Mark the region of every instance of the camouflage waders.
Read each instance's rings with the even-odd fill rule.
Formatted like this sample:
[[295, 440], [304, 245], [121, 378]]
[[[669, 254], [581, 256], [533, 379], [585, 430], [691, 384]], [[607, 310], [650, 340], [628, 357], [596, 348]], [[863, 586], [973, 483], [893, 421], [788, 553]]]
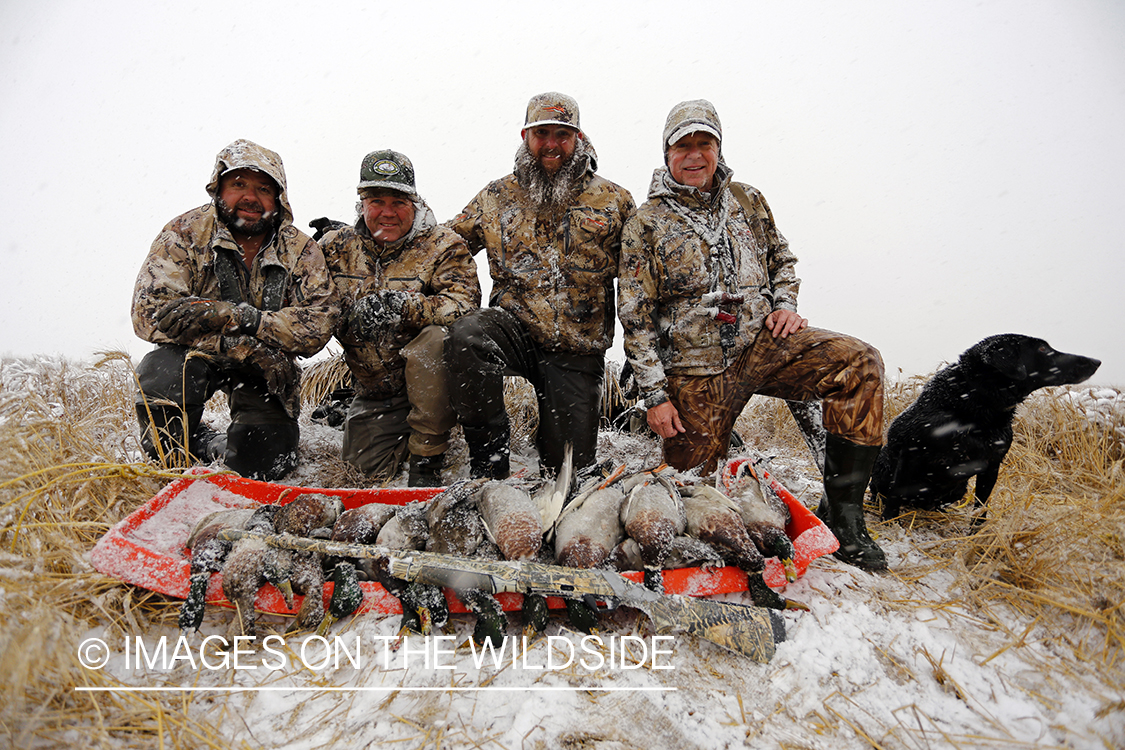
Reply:
[[711, 376], [668, 376], [668, 396], [678, 411], [686, 432], [664, 441], [664, 459], [679, 470], [687, 470], [702, 465], [705, 473], [713, 472], [728, 450], [730, 434], [739, 415], [752, 395], [759, 394], [795, 401], [822, 400], [825, 431], [862, 446], [879, 446], [883, 439], [883, 362], [876, 349], [856, 338], [821, 329], [806, 328], [780, 340], [763, 328], [753, 342], [726, 371]]

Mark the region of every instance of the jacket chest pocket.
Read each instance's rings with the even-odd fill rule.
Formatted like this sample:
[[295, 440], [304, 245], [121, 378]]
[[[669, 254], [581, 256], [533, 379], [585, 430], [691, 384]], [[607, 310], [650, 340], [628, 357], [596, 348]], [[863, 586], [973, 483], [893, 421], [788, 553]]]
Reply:
[[500, 213], [498, 230], [499, 240], [499, 265], [509, 273], [515, 276], [536, 277], [542, 274], [544, 265], [538, 245], [534, 218], [527, 218], [519, 209], [508, 209]]
[[569, 212], [565, 253], [566, 265], [577, 271], [603, 273], [617, 265], [606, 248], [607, 244], [611, 244], [611, 234], [614, 230], [614, 223], [608, 213], [594, 209], [574, 209]]
[[396, 274], [394, 275], [388, 275], [384, 283], [385, 288], [398, 291], [421, 292], [425, 290], [426, 285], [424, 281], [416, 275], [404, 274]]
[[666, 295], [673, 298], [678, 297], [693, 298], [698, 297], [710, 290], [711, 276], [707, 261], [707, 250], [694, 234], [687, 232], [665, 233], [656, 244], [657, 257], [663, 265], [663, 284]]
[[743, 221], [733, 223], [731, 235], [736, 257], [740, 288], [744, 290], [748, 288], [758, 289], [764, 287], [768, 289], [769, 285], [766, 270], [766, 245], [760, 221], [752, 220], [749, 224]]

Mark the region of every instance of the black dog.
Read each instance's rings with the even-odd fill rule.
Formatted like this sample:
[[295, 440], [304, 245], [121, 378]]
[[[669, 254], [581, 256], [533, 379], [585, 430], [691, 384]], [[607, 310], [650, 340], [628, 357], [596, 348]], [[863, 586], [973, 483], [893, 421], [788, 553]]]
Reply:
[[1013, 441], [1012, 425], [1015, 409], [1032, 392], [1044, 386], [1079, 383], [1091, 377], [1101, 364], [1099, 360], [1056, 351], [1044, 340], [1016, 334], [990, 336], [966, 350], [956, 363], [939, 371], [927, 384], [914, 404], [897, 417], [889, 428], [887, 441], [875, 464], [870, 485], [872, 495], [882, 495], [884, 519], [896, 517], [904, 505], [933, 510], [962, 500], [970, 477], [977, 476], [975, 494], [978, 513], [974, 522], [983, 522], [985, 504], [997, 480], [999, 468]]

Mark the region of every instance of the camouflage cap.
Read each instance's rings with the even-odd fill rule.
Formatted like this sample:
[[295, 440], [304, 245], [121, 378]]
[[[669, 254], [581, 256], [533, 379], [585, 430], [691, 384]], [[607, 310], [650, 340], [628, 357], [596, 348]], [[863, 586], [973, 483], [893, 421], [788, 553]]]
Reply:
[[556, 124], [571, 127], [581, 132], [578, 103], [571, 97], [557, 92], [549, 92], [533, 96], [528, 103], [523, 129], [536, 125]]
[[411, 161], [404, 155], [389, 149], [372, 152], [365, 156], [361, 164], [360, 181], [357, 189], [361, 191], [370, 188], [385, 188], [401, 192], [413, 196], [417, 195], [414, 170]]
[[700, 99], [685, 101], [675, 105], [669, 113], [665, 125], [663, 135], [664, 141], [663, 145], [665, 150], [688, 134], [701, 131], [713, 135], [721, 145], [722, 137], [722, 129], [718, 114], [713, 104], [706, 100]]

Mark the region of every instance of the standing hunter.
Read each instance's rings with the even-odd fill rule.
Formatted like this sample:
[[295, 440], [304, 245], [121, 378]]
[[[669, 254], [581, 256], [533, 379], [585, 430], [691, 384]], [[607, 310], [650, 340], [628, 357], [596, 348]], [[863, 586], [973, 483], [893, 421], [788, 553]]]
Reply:
[[605, 351], [611, 343], [615, 325], [613, 281], [617, 273], [622, 227], [636, 206], [627, 190], [595, 174], [597, 155], [580, 126], [578, 105], [573, 98], [554, 92], [537, 95], [529, 101], [513, 173], [487, 185], [449, 225], [465, 239], [472, 254], [486, 248], [493, 285], [489, 307], [463, 317], [450, 327], [444, 355], [450, 375], [450, 393], [470, 451], [471, 476], [501, 478], [509, 475], [509, 422], [503, 399], [503, 375], [521, 375], [532, 383], [538, 400], [539, 423], [536, 441], [542, 466], [557, 472], [563, 461], [565, 443], [572, 443], [576, 468], [595, 463]]
[[646, 201], [624, 227], [619, 298], [627, 354], [648, 409], [648, 423], [664, 440], [664, 459], [677, 469], [712, 472], [726, 455], [734, 422], [753, 393], [796, 401], [821, 400], [827, 434], [824, 473], [825, 495], [818, 512], [841, 542], [838, 558], [867, 570], [886, 569], [886, 557], [867, 532], [862, 500], [883, 435], [883, 363], [877, 350], [856, 338], [809, 326], [796, 311], [799, 281], [794, 272], [796, 258], [777, 229], [765, 198], [752, 186], [733, 182], [721, 152], [722, 127], [712, 103], [696, 99], [677, 104], [668, 115], [663, 133], [664, 167], [655, 170]]
[[354, 226], [331, 231], [323, 240], [324, 253], [341, 299], [342, 314], [337, 335], [358, 388], [344, 421], [343, 458], [373, 477], [392, 479], [409, 451], [409, 486], [440, 486], [445, 455], [456, 419], [449, 401], [441, 352], [446, 325], [480, 305], [481, 294], [475, 264], [465, 244], [455, 232], [438, 225], [432, 211], [416, 190], [414, 169], [408, 157], [389, 149], [365, 155], [360, 167], [358, 218]]
[[[246, 140], [236, 140], [219, 153], [206, 189], [213, 202], [172, 219], [155, 240], [138, 274], [132, 304], [132, 318], [136, 335], [157, 345], [136, 369], [140, 390], [136, 405], [144, 450], [153, 458], [180, 461], [224, 459], [227, 466], [242, 475], [268, 480], [281, 478], [296, 466], [299, 435], [300, 371], [294, 357], [312, 355], [328, 343], [338, 315], [335, 290], [318, 244], [294, 227], [283, 165], [278, 154]], [[218, 389], [227, 392], [232, 420], [224, 436], [201, 422], [205, 404]]]

